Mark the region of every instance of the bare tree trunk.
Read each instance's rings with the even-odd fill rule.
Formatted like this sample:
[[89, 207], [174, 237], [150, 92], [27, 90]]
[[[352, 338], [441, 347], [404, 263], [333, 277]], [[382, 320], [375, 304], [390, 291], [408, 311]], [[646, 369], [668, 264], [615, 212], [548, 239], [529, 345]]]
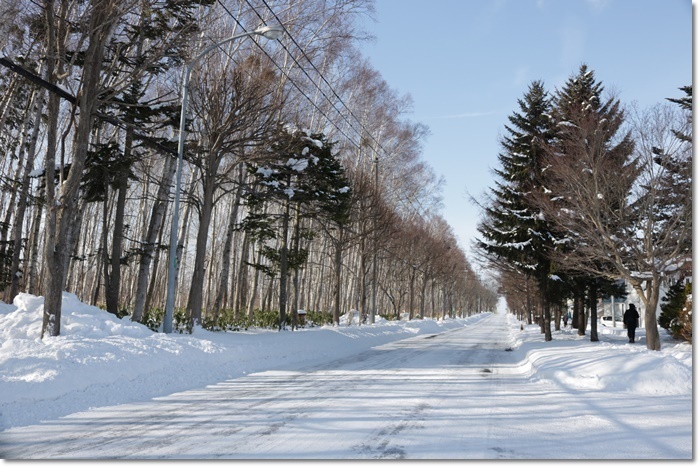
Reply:
[[27, 287], [28, 293], [36, 295], [38, 288], [38, 284], [37, 284], [39, 275], [38, 270], [39, 247], [40, 229], [42, 224], [41, 220], [43, 216], [44, 206], [43, 200], [45, 193], [45, 187], [41, 187], [37, 197], [37, 208], [32, 221], [32, 229], [29, 241], [29, 264], [27, 277], [30, 279]]
[[585, 294], [581, 289], [577, 294], [574, 303], [575, 308], [578, 313], [578, 336], [584, 336], [586, 329], [586, 319], [584, 306], [585, 300]]
[[551, 305], [548, 299], [544, 298], [543, 301], [544, 315], [543, 319], [544, 327], [545, 341], [548, 342], [552, 340], [551, 319]]
[[274, 277], [270, 277], [269, 280], [268, 287], [266, 293], [265, 298], [263, 301], [266, 305], [262, 308], [265, 310], [272, 310], [273, 304], [272, 306], [273, 295], [274, 281]]
[[596, 286], [595, 281], [592, 281], [589, 290], [589, 304], [590, 308], [591, 334], [590, 338], [591, 342], [598, 342], [599, 340], [597, 330], [597, 295], [598, 291]]
[[[54, 177], [55, 152], [47, 157], [47, 218], [45, 260], [47, 279], [45, 288], [44, 317], [41, 335], [58, 336], [60, 332], [60, 325], [63, 289], [65, 284], [65, 275], [73, 245], [74, 223], [77, 216], [79, 189], [88, 149], [93, 119], [92, 115], [97, 103], [104, 46], [113, 23], [110, 19], [114, 5], [111, 1], [93, 1], [89, 3], [92, 9], [88, 24], [88, 44], [84, 59], [82, 83], [79, 93], [79, 120], [76, 131], [71, 169], [67, 178], [60, 188], [60, 196], [55, 196]], [[47, 23], [52, 23], [55, 19], [53, 15], [53, 5], [50, 1], [46, 3]], [[51, 82], [55, 82], [53, 64], [49, 65], [47, 60], [47, 68]], [[48, 55], [54, 55], [55, 34], [54, 38], [49, 40]], [[55, 138], [48, 138], [49, 145], [55, 148]], [[52, 110], [58, 110], [56, 104]]]
[[29, 189], [31, 184], [31, 180], [29, 176], [33, 168], [36, 155], [36, 150], [39, 131], [42, 115], [42, 102], [44, 93], [37, 91], [33, 93], [33, 99], [35, 103], [35, 114], [32, 131], [30, 139], [24, 173], [23, 174], [13, 232], [13, 252], [12, 263], [10, 271], [11, 277], [11, 283], [8, 296], [6, 298], [7, 303], [11, 303], [19, 292], [21, 276], [20, 267], [20, 255], [22, 247], [22, 234], [25, 215], [28, 203]]
[[109, 197], [107, 193], [103, 202], [102, 223], [102, 235], [101, 233], [102, 241], [101, 253], [102, 267], [102, 274], [105, 287], [105, 299], [106, 297], [106, 291], [109, 287], [110, 276], [109, 273], [109, 267], [110, 263], [109, 259], [108, 238], [109, 230], [108, 226], [109, 212]]
[[176, 166], [174, 158], [167, 158], [164, 164], [162, 176], [156, 198], [152, 208], [148, 229], [143, 244], [141, 257], [139, 263], [136, 294], [134, 309], [132, 316], [132, 321], [141, 322], [143, 318], [143, 314], [147, 296], [151, 263], [153, 262], [154, 254], [156, 250], [156, 242], [162, 233], [162, 225], [165, 213], [166, 205], [166, 201], [175, 172]]
[[420, 318], [424, 320], [425, 314], [426, 295], [427, 285], [429, 281], [429, 274], [425, 273], [427, 274], [424, 274], [423, 280], [421, 288], [421, 293], [420, 314]]
[[359, 263], [360, 275], [360, 311], [361, 315], [360, 324], [364, 323], [369, 316], [369, 313], [367, 308], [368, 300], [368, 278], [367, 280], [368, 273], [367, 269], [369, 261], [368, 260], [368, 255], [366, 249], [366, 244], [367, 240], [365, 235], [362, 234], [360, 242], [360, 259]]
[[[254, 315], [254, 309], [255, 301], [257, 300], [259, 284], [260, 271], [256, 268], [255, 270], [252, 291], [248, 307], [248, 317], [252, 319]], [[255, 264], [259, 264], [261, 258], [261, 254], [259, 251], [257, 257]]]
[[[259, 292], [260, 284], [260, 271], [256, 268], [255, 268], [253, 285], [250, 300], [248, 306], [248, 316], [251, 320], [254, 315], [254, 307], [259, 295], [261, 298], [263, 293]], [[262, 258], [262, 254], [259, 250], [254, 264], [260, 264]], [[247, 266], [243, 261], [242, 261], [240, 266], [242, 271]], [[263, 214], [267, 213], [267, 203], [263, 207]], [[264, 308], [263, 307], [264, 300], [261, 299], [260, 308]], [[247, 234], [245, 238], [248, 238]]]
[[75, 262], [72, 257], [78, 254], [78, 240], [82, 227], [83, 213], [87, 203], [83, 200], [79, 198], [77, 201], [78, 206], [73, 213], [73, 218], [69, 225], [69, 231], [68, 236], [71, 240], [70, 250], [71, 254], [69, 256], [64, 268], [64, 290], [71, 292], [73, 291], [69, 287], [70, 272], [74, 269], [73, 266]]
[[287, 300], [287, 292], [288, 250], [288, 241], [290, 210], [290, 203], [288, 200], [285, 204], [283, 217], [282, 232], [282, 239], [280, 259], [280, 273], [279, 296], [279, 331], [285, 329], [286, 322]]
[[334, 280], [334, 323], [339, 326], [341, 292], [341, 281], [342, 259], [342, 251], [344, 239], [344, 226], [340, 225], [338, 231], [338, 238], [335, 243]]
[[[8, 251], [9, 243], [8, 239], [10, 227], [17, 203], [16, 201], [18, 190], [13, 188], [9, 190], [10, 194], [4, 221], [0, 222], [0, 259], [3, 261], [0, 265], [0, 282], [7, 284], [12, 283], [12, 278], [9, 273], [9, 265], [7, 261], [10, 252]], [[20, 151], [20, 155], [15, 172], [11, 177], [15, 180], [19, 179], [23, 163], [23, 159], [24, 151]]]
[[[128, 188], [128, 173], [125, 171], [119, 174], [117, 193], [117, 199], [115, 211], [112, 241], [112, 251], [110, 264], [111, 268], [111, 272], [109, 276], [109, 280], [106, 284], [105, 296], [107, 311], [117, 316], [119, 315], [119, 296], [121, 284], [121, 261], [123, 246], [123, 240], [124, 220], [126, 204], [126, 196]], [[127, 132], [124, 148], [123, 156], [130, 159], [132, 150], [133, 138], [130, 132]]]
[[412, 267], [410, 271], [409, 284], [409, 321], [414, 317], [414, 310], [415, 284], [416, 268]]
[[232, 203], [224, 248], [222, 254], [223, 262], [218, 291], [214, 305], [214, 310], [215, 317], [217, 317], [225, 294], [228, 288], [228, 284], [231, 262], [231, 255], [234, 235], [242, 191], [245, 172], [245, 168], [242, 163], [239, 168], [238, 186], [235, 197]]
[[95, 216], [90, 214], [91, 221], [86, 225], [84, 234], [82, 254], [83, 258], [89, 258], [82, 263], [85, 263], [85, 271], [83, 279], [81, 296], [86, 297], [91, 296], [96, 287], [95, 283], [99, 281], [100, 275], [93, 272], [97, 270], [91, 263], [97, 263], [99, 260], [99, 256], [90, 254], [94, 245], [93, 240], [98, 237], [97, 231], [99, 224], [94, 218]]
[[633, 287], [637, 292], [644, 303], [644, 319], [647, 350], [660, 350], [660, 339], [656, 314], [659, 298], [660, 277], [656, 274], [650, 279], [645, 282], [646, 287], [644, 288], [640, 285], [635, 284]]
[[532, 306], [530, 286], [530, 277], [526, 276], [525, 280], [526, 296], [526, 302], [527, 324], [532, 325], [533, 323]]
[[[45, 300], [41, 335], [42, 339], [44, 335], [55, 336], [60, 335], [61, 306], [62, 277], [60, 277], [62, 269], [60, 262], [61, 258], [56, 256], [59, 252], [56, 236], [57, 232], [57, 220], [55, 188], [54, 180], [57, 142], [58, 138], [58, 120], [60, 105], [58, 94], [50, 93], [47, 108], [48, 121], [47, 126], [47, 152], [45, 158], [45, 174], [47, 207], [46, 218], [44, 256], [44, 268], [46, 280], [44, 285], [45, 293]], [[47, 34], [46, 80], [52, 84], [56, 84], [57, 50], [57, 35], [53, 1], [47, 1], [45, 7]]]
[[[9, 244], [8, 240], [10, 227], [17, 204], [17, 197], [19, 193], [20, 184], [19, 182], [25, 166], [24, 162], [27, 133], [31, 114], [30, 110], [32, 102], [28, 102], [25, 108], [24, 114], [25, 116], [24, 121], [19, 130], [21, 135], [17, 144], [18, 150], [16, 167], [14, 173], [11, 177], [13, 187], [9, 191], [9, 200], [7, 204], [4, 221], [0, 223], [0, 257], [5, 258], [8, 256], [8, 248]], [[4, 276], [7, 271], [4, 263], [2, 266], [2, 275]], [[2, 277], [3, 282], [6, 279], [9, 284], [12, 280], [12, 277]]]
[[314, 300], [313, 309], [317, 311], [322, 311], [322, 304], [323, 284], [323, 280], [325, 276], [324, 271], [325, 273], [325, 264], [321, 261], [321, 265], [318, 278], [316, 283]]
[[[299, 266], [298, 264], [294, 271], [292, 281], [294, 292], [292, 303], [291, 319], [292, 321], [292, 330], [296, 330], [298, 323], [299, 295]], [[299, 204], [295, 204], [295, 222], [293, 238], [293, 244], [292, 248], [296, 255], [299, 255], [300, 241], [300, 231], [301, 227], [300, 222], [300, 209]]]
[[235, 318], [238, 319], [241, 311], [246, 311], [247, 307], [248, 275], [248, 262], [250, 246], [249, 234], [246, 232], [243, 237], [237, 280], [236, 295], [233, 304], [234, 308]]
[[15, 73], [11, 79], [9, 85], [4, 90], [0, 99], [0, 132], [4, 131], [5, 124], [9, 113], [8, 111], [12, 106], [17, 95], [17, 91], [20, 81], [24, 79]]
[[[158, 271], [160, 255], [157, 248], [154, 253], [151, 278], [148, 287], [148, 291], [145, 298], [144, 310], [150, 310], [152, 306], [158, 280]], [[164, 233], [165, 235], [166, 217], [164, 214], [161, 219], [161, 224], [158, 230], [158, 244], [162, 244]], [[162, 306], [163, 302], [163, 298], [159, 302]], [[173, 168], [175, 167], [175, 163], [173, 161]]]
[[201, 322], [202, 314], [203, 291], [205, 271], [205, 259], [206, 259], [209, 229], [211, 222], [214, 203], [214, 191], [216, 188], [215, 170], [211, 170], [204, 178], [202, 201], [200, 209], [199, 224], [196, 242], [195, 259], [189, 296], [187, 304], [187, 309], [190, 320], [190, 325], [193, 326]]

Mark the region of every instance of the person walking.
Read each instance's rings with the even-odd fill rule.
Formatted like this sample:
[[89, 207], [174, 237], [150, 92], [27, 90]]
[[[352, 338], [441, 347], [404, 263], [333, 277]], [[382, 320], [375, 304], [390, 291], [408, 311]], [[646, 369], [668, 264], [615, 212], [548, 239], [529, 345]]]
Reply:
[[626, 326], [629, 340], [630, 344], [635, 342], [635, 331], [639, 324], [639, 314], [634, 304], [629, 304], [629, 308], [625, 312], [623, 318], [623, 322]]

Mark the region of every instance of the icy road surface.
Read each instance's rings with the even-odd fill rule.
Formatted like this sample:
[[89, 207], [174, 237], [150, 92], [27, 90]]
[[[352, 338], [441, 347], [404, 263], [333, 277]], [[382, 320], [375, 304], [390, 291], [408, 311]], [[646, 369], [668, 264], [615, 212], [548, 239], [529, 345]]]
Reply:
[[376, 347], [361, 354], [298, 371], [269, 371], [253, 374], [197, 390], [186, 391], [150, 401], [95, 409], [35, 425], [3, 431], [0, 449], [3, 458], [76, 459], [306, 459], [427, 458], [434, 459], [651, 458], [691, 458], [691, 449], [678, 434], [692, 424], [688, 398], [679, 396], [677, 404], [667, 397], [658, 405], [654, 395], [638, 396], [623, 392], [605, 393], [576, 389], [544, 379], [531, 378], [531, 364], [521, 353], [507, 350], [512, 344], [505, 315], [495, 314], [468, 326], [434, 335], [423, 335]]

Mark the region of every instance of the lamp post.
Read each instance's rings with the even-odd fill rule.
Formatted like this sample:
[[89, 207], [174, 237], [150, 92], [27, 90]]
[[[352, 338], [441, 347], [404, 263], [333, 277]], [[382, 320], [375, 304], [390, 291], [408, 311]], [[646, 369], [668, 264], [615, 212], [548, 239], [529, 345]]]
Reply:
[[192, 69], [197, 62], [205, 55], [222, 45], [237, 39], [249, 36], [259, 35], [271, 40], [278, 40], [284, 33], [283, 26], [264, 26], [252, 31], [235, 35], [203, 49], [186, 67], [182, 85], [182, 99], [178, 147], [178, 160], [176, 172], [176, 182], [172, 221], [170, 237], [168, 277], [165, 313], [163, 323], [163, 333], [172, 333], [172, 323], [176, 289], [177, 243], [177, 234], [179, 219], [179, 207], [182, 171], [185, 140], [189, 82]]
[[372, 302], [370, 318], [370, 323], [374, 325], [377, 312], [377, 234], [378, 197], [379, 177], [378, 167], [379, 161], [378, 156], [375, 156], [374, 163], [375, 189], [375, 210], [373, 218], [373, 263], [372, 286]]

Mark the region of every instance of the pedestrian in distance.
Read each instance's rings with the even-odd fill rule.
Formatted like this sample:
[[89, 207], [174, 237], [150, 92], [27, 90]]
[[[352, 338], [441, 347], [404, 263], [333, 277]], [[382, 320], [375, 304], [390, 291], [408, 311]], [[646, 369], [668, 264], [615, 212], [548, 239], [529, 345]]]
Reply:
[[635, 342], [635, 331], [639, 324], [639, 314], [634, 304], [629, 304], [629, 308], [625, 312], [623, 318], [623, 322], [626, 326], [629, 340], [630, 344]]

